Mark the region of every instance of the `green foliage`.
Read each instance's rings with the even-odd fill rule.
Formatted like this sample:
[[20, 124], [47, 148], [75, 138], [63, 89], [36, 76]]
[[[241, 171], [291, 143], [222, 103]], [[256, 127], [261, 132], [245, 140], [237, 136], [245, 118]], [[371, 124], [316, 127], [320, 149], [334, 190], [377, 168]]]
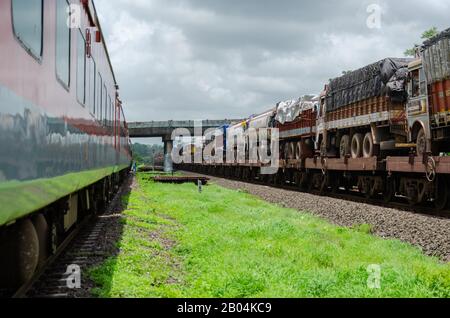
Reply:
[[416, 44], [415, 43], [415, 47], [410, 49], [405, 50], [404, 55], [407, 57], [415, 57], [418, 45]]
[[[103, 265], [92, 270], [90, 275], [99, 286], [95, 293], [102, 297], [280, 297], [450, 297], [450, 265], [441, 263], [436, 259], [424, 256], [419, 249], [396, 240], [386, 240], [370, 235], [371, 226], [362, 224], [353, 229], [334, 226], [314, 216], [268, 203], [243, 192], [230, 190], [213, 185], [205, 186], [203, 193], [199, 193], [197, 187], [191, 184], [178, 185], [158, 184], [148, 181], [148, 175], [138, 174], [139, 187], [129, 194], [119, 255], [111, 258]], [[381, 289], [369, 289], [367, 283], [369, 276], [367, 267], [378, 263], [381, 267]]]
[[[424, 31], [421, 36], [422, 41], [423, 40], [427, 40], [432, 38], [436, 36], [439, 32], [437, 28], [435, 27], [433, 27], [428, 30]], [[415, 57], [417, 49], [420, 46], [417, 44], [415, 44], [414, 47], [409, 49], [405, 50], [404, 55], [408, 57], [409, 56]]]
[[422, 33], [421, 39], [425, 40], [430, 39], [438, 35], [439, 33], [438, 29], [436, 27], [432, 27], [432, 28]]
[[155, 164], [154, 160], [162, 157], [164, 152], [164, 150], [163, 146], [159, 145], [148, 145], [136, 143], [132, 144], [133, 158], [138, 164], [154, 165]]
[[356, 225], [352, 227], [355, 230], [362, 233], [371, 234], [373, 233], [373, 226], [369, 224], [362, 224], [360, 225]]

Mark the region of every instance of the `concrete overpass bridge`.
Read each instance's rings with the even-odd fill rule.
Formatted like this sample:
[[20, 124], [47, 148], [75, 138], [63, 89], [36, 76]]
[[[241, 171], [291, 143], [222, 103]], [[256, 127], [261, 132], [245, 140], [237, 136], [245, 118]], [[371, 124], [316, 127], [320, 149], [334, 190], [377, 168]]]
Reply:
[[181, 128], [187, 129], [194, 138], [196, 128], [198, 128], [201, 123], [202, 131], [202, 135], [208, 129], [215, 128], [226, 125], [228, 125], [242, 121], [243, 120], [230, 120], [227, 119], [223, 120], [209, 120], [195, 121], [191, 120], [183, 121], [161, 121], [139, 122], [132, 122], [128, 123], [128, 126], [130, 138], [148, 138], [161, 137], [164, 143], [165, 171], [171, 173], [173, 164], [172, 165], [171, 155], [173, 148], [172, 134], [174, 130]]

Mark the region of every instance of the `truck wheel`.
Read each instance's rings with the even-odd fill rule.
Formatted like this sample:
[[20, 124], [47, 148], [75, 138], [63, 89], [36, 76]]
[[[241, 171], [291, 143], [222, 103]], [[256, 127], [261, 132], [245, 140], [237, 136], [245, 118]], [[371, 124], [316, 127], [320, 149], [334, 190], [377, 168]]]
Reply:
[[297, 142], [296, 145], [296, 150], [295, 154], [296, 152], [295, 158], [296, 160], [300, 160], [302, 156], [302, 146], [301, 142]]
[[294, 142], [290, 142], [288, 145], [289, 149], [288, 154], [288, 159], [291, 160], [295, 158], [295, 154], [296, 150], [295, 144]]
[[350, 137], [347, 135], [343, 135], [340, 142], [340, 157], [343, 158], [350, 154]]
[[280, 159], [286, 159], [285, 156], [286, 156], [285, 149], [286, 148], [284, 143], [280, 143], [279, 147], [279, 151]]
[[351, 150], [352, 158], [354, 158], [354, 159], [362, 157], [362, 150], [363, 138], [362, 134], [358, 133], [356, 135], [355, 133], [352, 139]]
[[363, 143], [363, 154], [364, 158], [369, 158], [373, 157], [374, 153], [374, 147], [372, 134], [370, 132], [365, 135]]
[[417, 156], [421, 157], [422, 156], [425, 154], [426, 150], [427, 143], [426, 136], [424, 129], [422, 128], [419, 132], [417, 137], [416, 146], [416, 152]]
[[284, 160], [287, 160], [285, 161], [289, 160], [289, 149], [290, 145], [289, 143], [285, 143], [284, 146]]

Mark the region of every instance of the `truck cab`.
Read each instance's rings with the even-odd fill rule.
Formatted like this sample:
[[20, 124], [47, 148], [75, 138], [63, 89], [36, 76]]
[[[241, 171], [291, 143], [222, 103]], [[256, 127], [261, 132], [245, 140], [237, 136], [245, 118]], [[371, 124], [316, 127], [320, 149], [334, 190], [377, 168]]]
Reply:
[[408, 66], [409, 73], [407, 86], [408, 94], [408, 99], [406, 108], [406, 112], [408, 127], [408, 138], [409, 142], [416, 145], [416, 152], [418, 156], [431, 152], [431, 141], [432, 139], [430, 121], [430, 110], [428, 98], [428, 89], [425, 74], [423, 67], [422, 60], [418, 59], [410, 63]]
[[317, 120], [316, 124], [317, 126], [316, 130], [315, 147], [315, 151], [322, 156], [327, 156], [327, 141], [326, 118], [326, 97], [327, 85], [321, 93], [319, 99], [319, 108], [317, 112]]

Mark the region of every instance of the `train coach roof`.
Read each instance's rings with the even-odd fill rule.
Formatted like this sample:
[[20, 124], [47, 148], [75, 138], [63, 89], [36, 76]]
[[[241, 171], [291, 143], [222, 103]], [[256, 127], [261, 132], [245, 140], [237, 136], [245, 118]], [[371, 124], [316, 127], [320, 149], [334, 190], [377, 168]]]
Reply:
[[102, 38], [102, 42], [105, 52], [107, 59], [112, 75], [114, 82], [114, 83], [116, 86], [118, 85], [114, 71], [109, 53], [102, 29], [100, 21], [98, 16], [97, 11], [94, 0], [92, 0], [89, 2], [93, 5], [92, 6], [94, 13], [94, 19], [97, 24], [97, 26]]

